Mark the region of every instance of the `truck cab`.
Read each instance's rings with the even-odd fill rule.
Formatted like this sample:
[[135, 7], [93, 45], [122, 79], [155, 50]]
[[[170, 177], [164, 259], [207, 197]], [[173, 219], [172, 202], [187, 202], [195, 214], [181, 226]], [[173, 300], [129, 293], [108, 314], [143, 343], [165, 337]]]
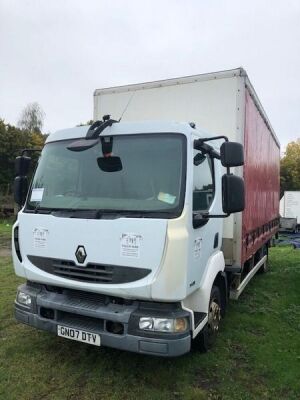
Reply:
[[118, 122], [106, 117], [92, 125], [63, 130], [50, 134], [43, 149], [29, 190], [27, 186], [28, 155], [22, 155], [17, 162], [17, 177], [15, 183], [15, 198], [21, 207], [13, 231], [13, 260], [16, 273], [27, 281], [18, 288], [15, 304], [16, 319], [21, 322], [70, 339], [142, 353], [164, 356], [177, 356], [190, 351], [192, 339], [197, 338], [200, 347], [205, 350], [210, 347], [218, 330], [220, 318], [224, 314], [229, 292], [229, 285], [222, 248], [223, 218], [244, 208], [244, 188], [242, 178], [230, 173], [229, 167], [237, 167], [243, 164], [242, 146], [222, 136], [213, 137], [193, 124], [161, 121]]

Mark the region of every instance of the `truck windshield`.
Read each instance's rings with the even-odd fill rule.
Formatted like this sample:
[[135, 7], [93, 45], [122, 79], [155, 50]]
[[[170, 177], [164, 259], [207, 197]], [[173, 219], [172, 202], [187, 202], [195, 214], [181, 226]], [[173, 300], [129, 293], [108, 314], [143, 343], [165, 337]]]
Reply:
[[66, 140], [45, 144], [32, 184], [28, 197], [26, 209], [38, 211], [47, 209], [48, 211], [71, 210], [95, 210], [101, 212], [132, 213], [143, 214], [163, 213], [167, 218], [181, 213], [183, 204], [185, 172], [186, 144], [185, 136], [179, 134], [140, 134], [113, 136], [112, 155], [120, 158], [122, 165], [122, 170], [111, 172], [105, 172], [99, 165], [99, 157], [103, 158], [101, 142], [92, 148], [81, 151], [72, 151], [67, 148], [75, 140]]

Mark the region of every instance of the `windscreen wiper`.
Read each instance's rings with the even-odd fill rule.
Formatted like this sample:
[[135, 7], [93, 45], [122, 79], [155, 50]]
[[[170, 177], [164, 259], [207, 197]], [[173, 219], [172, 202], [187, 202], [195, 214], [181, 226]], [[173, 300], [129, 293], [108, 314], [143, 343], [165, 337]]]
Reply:
[[110, 115], [104, 115], [102, 121], [99, 120], [94, 122], [90, 127], [86, 135], [86, 139], [95, 139], [99, 137], [102, 132], [103, 131], [108, 127], [112, 126], [115, 123], [120, 122], [110, 118]]
[[119, 213], [113, 210], [112, 211], [108, 210], [85, 209], [84, 209], [54, 209], [51, 213], [53, 216], [57, 217], [68, 218], [89, 219], [100, 219], [104, 217], [104, 215], [107, 219], [108, 215], [111, 219], [120, 218], [120, 217]]
[[[102, 121], [99, 120], [94, 122], [89, 128], [84, 139], [80, 139], [73, 142], [67, 146], [67, 149], [74, 152], [79, 152], [87, 150], [97, 145], [100, 141], [99, 135], [107, 128], [111, 126], [115, 123], [120, 122], [110, 118], [110, 115], [104, 115]], [[112, 137], [106, 137], [101, 139], [103, 155], [105, 156], [109, 156], [111, 159], [116, 158], [111, 156], [112, 151], [113, 139]]]
[[38, 203], [32, 211], [36, 214], [50, 214], [52, 210], [51, 208], [44, 207], [40, 207], [40, 206]]

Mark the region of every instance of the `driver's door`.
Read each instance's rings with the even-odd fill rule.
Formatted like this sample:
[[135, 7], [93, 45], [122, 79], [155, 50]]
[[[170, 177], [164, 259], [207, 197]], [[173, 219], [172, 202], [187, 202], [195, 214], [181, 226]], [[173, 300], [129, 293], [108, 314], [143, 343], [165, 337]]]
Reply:
[[[219, 223], [218, 219], [210, 218], [201, 227], [191, 227], [191, 234], [189, 258], [190, 260], [189, 265], [188, 284], [191, 291], [198, 286], [206, 266], [209, 258], [212, 254], [220, 245], [221, 238], [219, 236]], [[216, 202], [215, 171], [215, 163], [219, 160], [215, 160], [207, 154], [203, 154], [200, 150], [194, 150], [193, 167], [193, 172], [192, 199], [193, 203], [192, 208], [193, 213], [213, 213], [214, 206]]]

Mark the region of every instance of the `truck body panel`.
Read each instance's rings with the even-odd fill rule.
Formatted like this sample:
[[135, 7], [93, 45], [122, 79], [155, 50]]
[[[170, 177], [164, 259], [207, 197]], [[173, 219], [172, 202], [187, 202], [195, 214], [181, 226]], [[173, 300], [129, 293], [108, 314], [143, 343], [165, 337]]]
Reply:
[[197, 127], [213, 134], [227, 135], [233, 141], [236, 135], [237, 87], [238, 83], [237, 78], [239, 71], [234, 71], [223, 76], [211, 75], [208, 80], [205, 76], [199, 76], [175, 79], [121, 87], [96, 90], [94, 94], [94, 120], [102, 119], [103, 115], [110, 114], [113, 119], [119, 119], [122, 115], [122, 121], [162, 121], [195, 122]]
[[271, 238], [278, 229], [279, 219], [279, 195], [280, 183], [279, 179], [280, 157], [280, 150], [249, 92], [248, 88], [246, 91], [245, 115], [244, 150], [245, 154], [244, 177], [246, 189], [246, 204], [245, 209], [242, 214], [242, 264], [246, 262], [263, 244]]
[[[142, 225], [140, 219], [130, 218], [123, 218], [103, 220], [83, 219], [76, 219], [77, 230], [73, 229], [75, 219], [45, 215], [22, 213], [19, 217], [19, 235], [23, 238], [20, 244], [24, 256], [23, 260], [26, 270], [25, 274], [26, 278], [32, 281], [54, 285], [77, 288], [83, 290], [91, 291], [126, 297], [138, 296], [144, 298], [150, 298], [149, 285], [157, 274], [161, 264], [164, 250], [167, 225], [167, 220], [151, 219], [144, 219]], [[86, 253], [86, 259], [80, 265], [76, 259], [75, 250], [80, 245], [84, 246]], [[125, 283], [119, 275], [122, 267], [126, 268], [129, 281]], [[137, 237], [137, 241], [134, 247], [127, 241]], [[74, 264], [79, 264], [80, 268], [74, 269]], [[103, 268], [112, 273], [108, 275]], [[96, 271], [98, 276], [93, 277]], [[99, 255], [101, 255], [101, 260], [99, 263]], [[60, 229], [62, 224], [65, 229]], [[64, 242], [63, 246], [57, 245]], [[156, 235], [152, 236], [155, 230]]]

